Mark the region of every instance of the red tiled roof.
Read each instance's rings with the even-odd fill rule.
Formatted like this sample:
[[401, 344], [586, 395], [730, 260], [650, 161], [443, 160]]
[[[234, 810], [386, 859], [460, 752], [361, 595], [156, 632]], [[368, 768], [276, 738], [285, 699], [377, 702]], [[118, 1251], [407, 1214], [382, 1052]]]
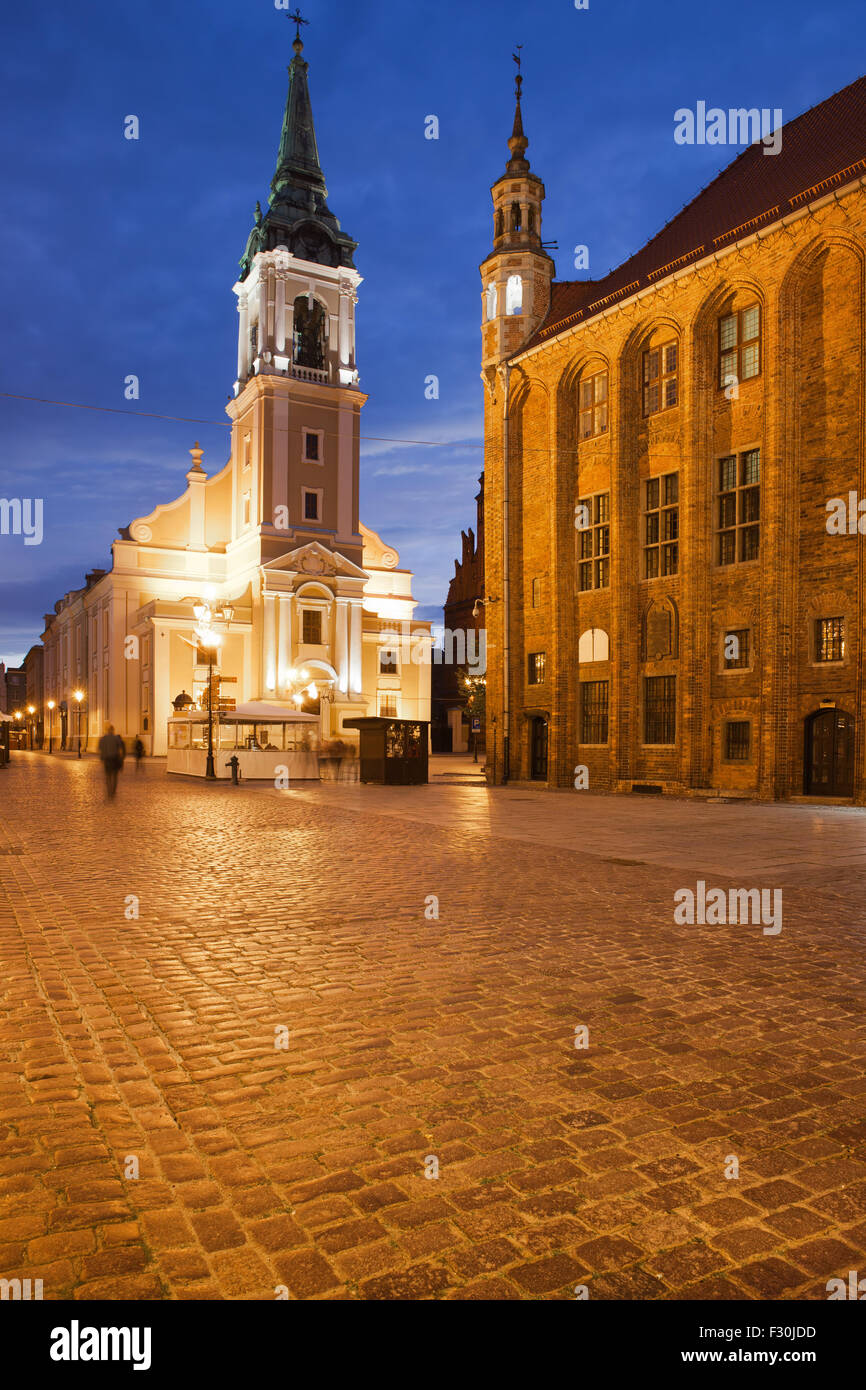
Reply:
[[764, 155], [762, 144], [750, 145], [651, 240], [643, 248], [602, 280], [553, 282], [548, 315], [521, 352], [553, 338], [560, 331], [596, 313], [612, 303], [663, 279], [666, 275], [772, 223], [860, 175], [866, 174], [866, 76], [861, 78], [783, 126], [782, 147], [777, 155]]

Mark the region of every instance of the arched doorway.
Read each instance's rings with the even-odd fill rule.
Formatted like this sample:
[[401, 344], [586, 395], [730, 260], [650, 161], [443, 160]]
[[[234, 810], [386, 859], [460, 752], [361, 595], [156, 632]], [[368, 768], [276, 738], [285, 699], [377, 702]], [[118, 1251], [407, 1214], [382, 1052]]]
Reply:
[[543, 716], [533, 716], [530, 721], [530, 775], [532, 780], [539, 780], [546, 781], [548, 772], [548, 720]]
[[805, 725], [805, 766], [804, 788], [806, 795], [846, 797], [853, 796], [854, 766], [854, 735], [855, 725], [853, 717], [840, 709], [829, 708], [815, 712], [807, 718]]

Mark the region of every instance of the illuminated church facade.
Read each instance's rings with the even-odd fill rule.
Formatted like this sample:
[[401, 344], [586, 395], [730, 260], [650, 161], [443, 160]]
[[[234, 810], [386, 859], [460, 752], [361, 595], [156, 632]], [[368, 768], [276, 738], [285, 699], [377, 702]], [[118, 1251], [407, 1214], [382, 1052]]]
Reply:
[[[296, 36], [278, 157], [266, 214], [258, 207], [234, 289], [238, 314], [237, 378], [227, 411], [231, 419], [231, 455], [223, 469], [208, 476], [196, 444], [182, 496], [131, 522], [113, 543], [111, 571], [95, 570], [45, 618], [45, 700], [55, 700], [55, 737], [71, 745], [76, 738], [78, 717], [90, 748], [109, 722], [128, 740], [141, 735], [148, 753], [166, 753], [167, 721], [179, 696], [206, 708], [209, 683], [208, 655], [195, 631], [204, 605], [221, 618], [212, 625], [220, 640], [213, 657], [220, 701], [319, 714], [321, 737], [358, 738], [343, 728], [347, 719], [379, 714], [425, 721], [430, 719], [430, 624], [413, 620], [412, 574], [400, 566], [398, 553], [359, 519], [359, 434], [363, 403], [355, 354], [355, 316], [361, 278], [352, 261], [356, 246], [330, 211], [317, 149], [302, 42]], [[385, 633], [411, 632], [413, 660], [403, 661], [406, 643], [387, 646]]]

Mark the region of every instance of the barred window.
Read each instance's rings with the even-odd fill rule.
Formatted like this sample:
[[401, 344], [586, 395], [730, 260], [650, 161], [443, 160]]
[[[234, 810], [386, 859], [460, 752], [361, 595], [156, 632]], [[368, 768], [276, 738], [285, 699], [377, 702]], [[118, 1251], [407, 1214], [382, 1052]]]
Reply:
[[653, 676], [645, 677], [644, 686], [645, 701], [644, 714], [644, 744], [670, 745], [675, 743], [676, 729], [676, 676]]
[[542, 652], [528, 653], [528, 684], [535, 685], [543, 684], [545, 680], [546, 653]]
[[718, 461], [717, 532], [717, 555], [719, 566], [756, 559], [759, 553], [760, 524], [760, 449], [751, 449], [739, 455], [726, 456]]
[[580, 516], [587, 523], [578, 529], [579, 543], [578, 583], [580, 592], [609, 587], [610, 577], [610, 504], [609, 493], [601, 493], [579, 500]]
[[322, 640], [322, 616], [321, 611], [305, 609], [302, 615], [302, 643], [312, 645], [320, 645]]
[[604, 744], [608, 743], [609, 684], [606, 680], [581, 683], [582, 699], [581, 742], [588, 744]]
[[678, 345], [675, 340], [644, 351], [642, 360], [643, 412], [645, 417], [662, 410], [676, 406], [678, 402]]
[[818, 619], [816, 623], [816, 661], [821, 662], [836, 662], [844, 660], [845, 652], [845, 623], [844, 616], [824, 619]]
[[728, 721], [725, 725], [725, 758], [729, 761], [748, 761], [750, 752], [750, 723], [746, 721]]
[[678, 473], [673, 473], [647, 480], [645, 488], [644, 578], [652, 578], [676, 574], [678, 570]]
[[747, 380], [758, 375], [761, 369], [760, 335], [761, 331], [761, 312], [759, 304], [755, 304], [737, 312], [719, 318], [719, 388], [725, 388], [733, 377], [737, 382]]
[[380, 674], [385, 675], [397, 674], [398, 669], [397, 662], [397, 654], [395, 649], [385, 647], [380, 650], [379, 657], [379, 666]]
[[608, 374], [606, 370], [583, 378], [579, 385], [579, 436], [581, 440], [600, 435], [608, 430]]
[[724, 669], [728, 670], [748, 668], [750, 664], [750, 629], [727, 631], [724, 636]]

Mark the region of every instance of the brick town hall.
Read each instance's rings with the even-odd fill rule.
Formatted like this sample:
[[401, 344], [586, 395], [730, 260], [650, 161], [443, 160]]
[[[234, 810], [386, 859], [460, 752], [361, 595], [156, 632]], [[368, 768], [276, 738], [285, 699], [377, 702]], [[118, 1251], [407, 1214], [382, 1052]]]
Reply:
[[[208, 477], [196, 445], [182, 496], [129, 523], [112, 545], [112, 570], [91, 572], [83, 588], [65, 595], [45, 621], [44, 699], [55, 701], [55, 735], [74, 745], [78, 712], [90, 748], [110, 721], [126, 740], [141, 735], [149, 752], [166, 753], [168, 720], [179, 695], [206, 710], [209, 687], [252, 717], [296, 713], [320, 736], [343, 735], [344, 720], [371, 715], [430, 720], [430, 664], [421, 660], [402, 663], [396, 651], [382, 648], [382, 629], [408, 623], [414, 652], [430, 646], [430, 624], [413, 621], [412, 574], [399, 566], [398, 553], [359, 521], [359, 423], [363, 403], [355, 355], [355, 311], [361, 278], [352, 262], [356, 246], [329, 209], [315, 135], [302, 42], [296, 34], [278, 156], [266, 214], [258, 206], [236, 285], [238, 320], [237, 378], [228, 411], [232, 423], [231, 456], [222, 470]], [[203, 649], [198, 636], [203, 611], [220, 644], [215, 654]], [[213, 656], [217, 683], [209, 673], [208, 656]]]
[[866, 493], [864, 434], [864, 266], [866, 262], [866, 79], [859, 80], [785, 126], [777, 154], [753, 143], [644, 247], [601, 281], [558, 282], [542, 241], [543, 181], [530, 169], [518, 90], [509, 161], [493, 188], [492, 249], [482, 264], [482, 376], [485, 384], [485, 611], [488, 633], [487, 776], [604, 790], [780, 798], [807, 794], [866, 801], [864, 721], [864, 564]]

